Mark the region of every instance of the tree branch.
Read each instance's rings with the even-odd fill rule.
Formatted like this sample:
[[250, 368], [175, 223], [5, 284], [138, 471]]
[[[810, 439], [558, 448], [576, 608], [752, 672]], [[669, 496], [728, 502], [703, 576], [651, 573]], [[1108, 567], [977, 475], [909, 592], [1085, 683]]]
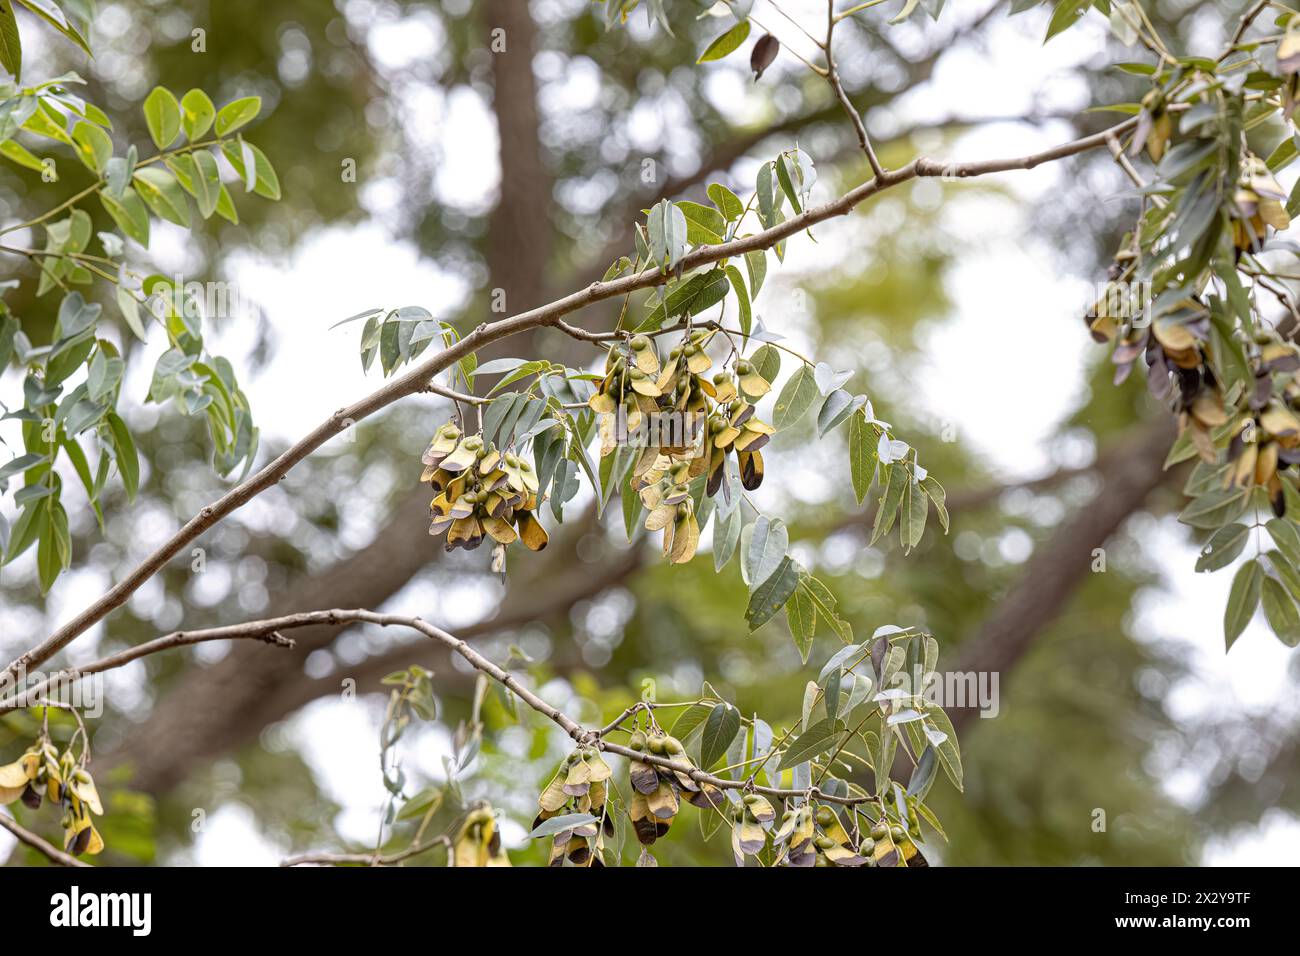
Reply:
[[32, 706], [35, 698], [46, 693], [50, 687], [78, 680], [83, 677], [121, 667], [136, 660], [165, 650], [217, 640], [253, 639], [278, 647], [293, 648], [294, 641], [275, 632], [267, 633], [241, 625], [234, 625], [187, 632], [178, 631], [107, 656], [89, 664], [56, 672], [30, 688], [23, 689], [17, 696], [0, 700], [0, 713]]
[[38, 835], [23, 827], [15, 820], [4, 813], [0, 813], [0, 826], [6, 829], [21, 842], [37, 850], [59, 866], [74, 867], [90, 868], [90, 865], [62, 851]]
[[610, 725], [600, 728], [587, 728], [539, 697], [510, 673], [479, 653], [464, 640], [417, 617], [379, 613], [364, 609], [331, 609], [307, 612], [248, 622], [211, 630], [224, 632], [226, 636], [255, 637], [272, 635], [280, 631], [319, 625], [336, 626], [361, 622], [387, 627], [410, 628], [459, 655], [476, 670], [490, 677], [511, 691], [525, 704], [557, 725], [579, 746], [588, 746], [681, 773], [700, 783], [707, 783], [720, 789], [749, 789], [778, 798], [811, 796], [826, 802], [854, 805], [873, 801], [873, 796], [841, 796], [825, 794], [817, 789], [784, 789], [753, 785], [746, 781], [720, 778], [687, 764], [606, 741], [603, 736], [616, 728]]
[[372, 866], [389, 866], [402, 862], [437, 846], [444, 846], [450, 853], [452, 840], [444, 834], [394, 853], [381, 855], [376, 852], [364, 853], [308, 853], [287, 858], [281, 862], [280, 867], [287, 868], [307, 864], [333, 865], [362, 864]]
[[[672, 276], [652, 267], [639, 273], [593, 284], [552, 302], [478, 328], [414, 368], [351, 405], [344, 407], [253, 475], [204, 508], [102, 596], [44, 640], [11, 662], [4, 673], [12, 676], [43, 663], [121, 604], [191, 541], [285, 477], [290, 469], [341, 431], [404, 397], [423, 391], [434, 376], [483, 346], [526, 330], [559, 326], [563, 318], [592, 304], [667, 283]], [[920, 156], [905, 166], [876, 177], [829, 202], [810, 208], [772, 228], [724, 243], [700, 247], [682, 257], [677, 275], [751, 251], [763, 250], [814, 225], [845, 214], [878, 193], [914, 179], [931, 177], [968, 178], [1017, 169], [1028, 169], [1106, 145], [1107, 139], [1135, 127], [1138, 117], [1132, 117], [1101, 132], [1028, 155], [974, 162], [945, 164]]]

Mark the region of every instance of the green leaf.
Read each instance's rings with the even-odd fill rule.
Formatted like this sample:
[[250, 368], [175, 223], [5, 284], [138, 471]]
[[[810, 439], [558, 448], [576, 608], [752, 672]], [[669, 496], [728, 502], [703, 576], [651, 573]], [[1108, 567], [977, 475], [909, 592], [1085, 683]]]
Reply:
[[140, 314], [139, 302], [130, 291], [118, 284], [115, 295], [117, 303], [125, 321], [132, 332], [140, 341], [147, 341], [147, 335]]
[[1188, 504], [1178, 516], [1178, 520], [1193, 527], [1208, 529], [1216, 529], [1234, 520], [1241, 515], [1247, 505], [1248, 497], [1245, 490], [1234, 488], [1214, 490], [1200, 496]]
[[919, 483], [934, 506], [942, 528], [945, 534], [949, 532], [949, 519], [945, 504], [946, 494], [941, 484], [929, 474]]
[[901, 533], [904, 552], [908, 552], [917, 545], [922, 538], [927, 517], [929, 500], [917, 482], [907, 481], [901, 512]]
[[[56, 513], [53, 503], [44, 503], [50, 517], [44, 524], [39, 537], [37, 549], [37, 565], [39, 585], [43, 594], [48, 592], [65, 566], [63, 562], [63, 552], [60, 546], [60, 530], [56, 523], [55, 515], [63, 513], [60, 506]], [[66, 515], [64, 515], [62, 532], [66, 534]]]
[[36, 500], [27, 504], [14, 524], [5, 556], [5, 563], [11, 562], [34, 544], [43, 533], [45, 526], [49, 519], [49, 512], [43, 500]]
[[766, 272], [766, 250], [757, 250], [745, 253], [745, 260], [749, 281], [751, 300], [756, 299], [765, 280]]
[[726, 57], [740, 47], [748, 37], [751, 29], [749, 20], [745, 19], [737, 23], [724, 33], [713, 40], [697, 60], [697, 64], [706, 62], [719, 60]]
[[247, 141], [240, 139], [224, 141], [221, 145], [222, 151], [245, 185], [245, 190], [275, 201], [280, 200], [281, 194], [278, 178], [270, 162], [260, 149]]
[[1046, 42], [1075, 24], [1086, 12], [1094, 0], [1059, 0], [1050, 20], [1044, 42]]
[[166, 150], [179, 137], [181, 129], [181, 108], [175, 96], [165, 88], [160, 86], [154, 88], [142, 103], [146, 123], [152, 139], [159, 150]]
[[712, 244], [720, 244], [725, 240], [726, 222], [722, 214], [716, 208], [689, 201], [676, 202], [676, 208], [681, 211], [686, 221], [686, 231], [687, 243], [691, 245]]
[[95, 172], [102, 173], [112, 157], [113, 147], [110, 135], [97, 125], [83, 121], [78, 121], [73, 128], [72, 137], [75, 143], [78, 156], [85, 166]]
[[22, 59], [21, 42], [16, 20], [10, 0], [0, 0], [0, 63], [16, 80], [20, 79]]
[[780, 352], [773, 346], [765, 343], [750, 356], [750, 361], [759, 375], [770, 384], [774, 383], [779, 374], [781, 366]]
[[820, 395], [811, 369], [806, 365], [801, 365], [790, 377], [781, 391], [773, 408], [773, 426], [780, 431], [798, 422]]
[[[926, 710], [926, 735], [931, 745], [935, 747], [941, 764], [950, 780], [958, 791], [964, 791], [964, 775], [959, 746], [954, 728], [948, 715], [938, 706]], [[935, 741], [940, 735], [944, 738], [940, 742]]]
[[1274, 633], [1286, 646], [1294, 648], [1300, 644], [1300, 612], [1294, 600], [1282, 583], [1270, 576], [1265, 576], [1262, 581], [1261, 601], [1265, 615]]
[[796, 213], [802, 213], [802, 207], [792, 173], [792, 167], [787, 156], [783, 154], [776, 162], [775, 166], [778, 181], [782, 190]]
[[891, 529], [903, 497], [903, 493], [910, 480], [906, 466], [903, 462], [897, 462], [885, 467], [888, 475], [885, 491], [880, 500], [879, 505], [874, 521], [871, 542], [873, 544]]
[[[736, 550], [743, 525], [740, 506], [736, 506], [725, 518], [720, 518], [714, 534], [713, 551], [715, 572], [720, 571], [730, 561]], [[633, 490], [630, 494], [638, 502], [638, 517], [640, 512], [640, 499]]]
[[93, 56], [90, 46], [78, 30], [72, 26], [61, 9], [49, 0], [18, 0], [21, 5], [44, 20], [61, 34], [79, 47], [88, 56]]
[[147, 208], [133, 188], [127, 186], [119, 198], [113, 198], [101, 189], [99, 196], [102, 204], [124, 234], [144, 246], [149, 246], [150, 224]]
[[783, 751], [777, 769], [782, 770], [799, 765], [831, 749], [838, 744], [846, 726], [842, 721], [826, 718], [810, 726]]
[[828, 588], [816, 577], [805, 573], [800, 579], [800, 592], [805, 592], [813, 603], [820, 619], [825, 621], [845, 644], [853, 644], [853, 633], [851, 625], [839, 615], [836, 600]]
[[738, 268], [732, 265], [726, 265], [725, 271], [729, 279], [738, 304], [740, 329], [747, 338], [752, 330], [752, 312], [750, 298], [745, 286], [743, 278]]
[[1278, 518], [1272, 518], [1266, 523], [1265, 527], [1276, 546], [1293, 565], [1300, 566], [1300, 533], [1293, 522]]
[[745, 527], [740, 537], [742, 578], [748, 585], [751, 593], [776, 569], [788, 549], [788, 532], [784, 522], [778, 518], [771, 519], [760, 515], [751, 525]]
[[213, 154], [205, 150], [199, 150], [192, 154], [195, 170], [191, 191], [195, 198], [201, 214], [204, 219], [211, 217], [219, 202], [222, 185], [217, 162]]
[[115, 460], [129, 500], [133, 501], [137, 493], [139, 482], [139, 465], [137, 453], [128, 428], [123, 420], [115, 412], [109, 412], [106, 417], [110, 430], [115, 456]]
[[257, 96], [251, 96], [235, 100], [222, 107], [215, 117], [215, 130], [218, 137], [223, 137], [252, 121], [260, 113], [261, 99]]
[[753, 591], [745, 615], [751, 632], [758, 629], [769, 620], [783, 607], [793, 594], [799, 583], [799, 568], [788, 556], [784, 556], [776, 569]]
[[1249, 529], [1245, 524], [1233, 523], [1221, 528], [1213, 534], [1202, 550], [1195, 566], [1195, 571], [1200, 572], [1214, 571], [1225, 567], [1238, 557], [1244, 549], [1249, 539]]
[[803, 586], [802, 580], [793, 597], [786, 605], [787, 623], [803, 664], [807, 663], [815, 634], [816, 622], [816, 609], [811, 596]]
[[1228, 650], [1244, 630], [1256, 611], [1260, 598], [1261, 590], [1262, 570], [1258, 560], [1252, 559], [1241, 566], [1234, 578], [1230, 591], [1224, 618], [1224, 629], [1227, 650]]
[[712, 183], [707, 188], [707, 195], [728, 222], [740, 219], [744, 213], [744, 205], [736, 195], [727, 187], [719, 183]]
[[707, 771], [724, 756], [739, 732], [741, 724], [740, 714], [738, 709], [725, 701], [714, 706], [705, 721], [701, 736], [700, 751], [700, 768]]
[[851, 480], [857, 502], [860, 506], [867, 494], [873, 481], [878, 461], [877, 450], [878, 441], [863, 412], [860, 410], [850, 416], [848, 440]]
[[189, 206], [184, 191], [174, 175], [169, 171], [153, 166], [146, 166], [136, 170], [133, 178], [140, 196], [152, 211], [161, 218], [186, 228], [190, 226]]
[[196, 143], [212, 125], [216, 114], [214, 105], [206, 93], [200, 89], [191, 89], [179, 100], [182, 113], [182, 126], [190, 143]]
[[818, 413], [817, 422], [819, 436], [823, 437], [830, 431], [847, 419], [853, 410], [853, 396], [843, 389], [834, 389], [824, 400]]
[[707, 272], [696, 273], [686, 280], [674, 286], [667, 295], [665, 302], [657, 306], [638, 327], [638, 331], [652, 331], [661, 327], [665, 321], [683, 314], [697, 315], [723, 300], [731, 286], [724, 268], [715, 268]]
[[41, 160], [20, 144], [12, 139], [0, 144], [0, 155], [20, 166], [38, 172], [43, 172], [45, 168]]
[[548, 818], [531, 831], [529, 835], [530, 839], [553, 836], [564, 831], [598, 823], [600, 819], [588, 813], [572, 813]]

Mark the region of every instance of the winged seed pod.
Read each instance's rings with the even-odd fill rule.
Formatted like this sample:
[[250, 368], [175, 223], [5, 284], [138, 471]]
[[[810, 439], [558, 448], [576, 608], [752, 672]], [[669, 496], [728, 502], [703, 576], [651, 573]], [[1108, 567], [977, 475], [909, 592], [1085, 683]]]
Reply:
[[780, 45], [778, 40], [771, 34], [766, 34], [756, 42], [751, 54], [750, 67], [754, 74], [754, 82], [758, 80], [775, 59], [779, 51]]
[[1287, 229], [1291, 223], [1286, 208], [1288, 195], [1278, 183], [1263, 160], [1249, 153], [1243, 162], [1237, 189], [1234, 194], [1231, 221], [1236, 252], [1260, 251], [1267, 234], [1267, 226], [1279, 230]]
[[421, 479], [428, 482], [436, 493], [430, 504], [431, 522], [428, 532], [434, 536], [447, 533], [447, 551], [459, 548], [474, 550], [488, 537], [495, 543], [493, 564], [495, 570], [504, 569], [504, 547], [520, 540], [529, 550], [538, 551], [546, 547], [548, 536], [534, 515], [539, 505], [539, 482], [534, 468], [526, 459], [510, 451], [501, 452], [479, 435], [463, 435], [455, 424], [447, 423], [439, 428], [422, 457], [424, 468]]
[[733, 828], [732, 833], [732, 841], [733, 853], [737, 866], [743, 866], [745, 856], [757, 856], [767, 844], [767, 835], [776, 816], [775, 810], [765, 796], [755, 793], [746, 793], [739, 804], [732, 811]]
[[43, 765], [43, 752], [38, 742], [31, 747], [17, 760], [9, 764], [0, 766], [0, 804], [9, 804], [21, 798], [26, 806], [33, 806], [29, 794], [36, 794], [35, 807], [39, 807], [40, 795], [33, 789]]
[[[635, 759], [629, 759], [629, 775], [632, 791], [629, 803], [629, 816], [638, 839], [643, 845], [650, 845], [667, 833], [679, 809], [679, 793], [684, 793], [687, 801], [703, 809], [720, 807], [725, 799], [717, 787], [709, 783], [699, 784], [689, 774]], [[639, 730], [632, 735], [629, 746], [632, 750], [652, 754], [695, 769], [679, 739], [654, 730], [649, 735]]]
[[807, 804], [791, 810], [787, 810], [782, 818], [781, 825], [773, 836], [773, 841], [781, 850], [780, 860], [789, 866], [802, 867], [815, 866], [816, 854], [813, 842], [815, 834], [815, 824], [812, 810]]
[[1158, 163], [1164, 154], [1173, 131], [1172, 122], [1162, 90], [1152, 90], [1143, 98], [1137, 126], [1129, 150], [1131, 155], [1136, 156], [1144, 147], [1152, 162]]
[[579, 748], [570, 753], [539, 798], [539, 812], [534, 821], [534, 829], [550, 818], [574, 814], [590, 814], [600, 821], [557, 832], [553, 837], [548, 865], [603, 867], [604, 840], [615, 835], [613, 820], [606, 812], [607, 789], [606, 782], [613, 773], [596, 748]]
[[502, 846], [499, 829], [496, 825], [494, 813], [488, 805], [480, 803], [470, 810], [458, 830], [453, 842], [451, 865], [458, 867], [510, 867], [510, 861]]
[[760, 486], [765, 468], [760, 451], [775, 430], [754, 416], [754, 406], [745, 398], [756, 399], [770, 390], [770, 384], [749, 361], [737, 358], [734, 375], [724, 368], [709, 378], [704, 376], [714, 365], [706, 350], [716, 331], [694, 328], [661, 361], [652, 338], [638, 334], [625, 346], [612, 347], [606, 361], [605, 373], [588, 404], [601, 418], [601, 457], [614, 453], [618, 446], [614, 417], [622, 409], [628, 430], [636, 430], [647, 414], [673, 413], [676, 422], [697, 421], [704, 425], [697, 438], [654, 430], [632, 466], [631, 483], [648, 512], [644, 528], [664, 532], [663, 552], [671, 563], [687, 563], [697, 551], [700, 530], [690, 489], [691, 482], [707, 474], [705, 493], [711, 497], [724, 487], [726, 455], [735, 453], [742, 485], [749, 491]]
[[874, 842], [873, 857], [874, 865], [881, 867], [929, 867], [928, 862], [906, 830], [897, 824], [890, 825], [882, 821], [872, 828], [871, 835]]
[[874, 845], [854, 847], [852, 839], [842, 823], [839, 816], [831, 806], [822, 804], [814, 812], [814, 820], [817, 832], [814, 841], [818, 856], [817, 865], [856, 867], [868, 864]]

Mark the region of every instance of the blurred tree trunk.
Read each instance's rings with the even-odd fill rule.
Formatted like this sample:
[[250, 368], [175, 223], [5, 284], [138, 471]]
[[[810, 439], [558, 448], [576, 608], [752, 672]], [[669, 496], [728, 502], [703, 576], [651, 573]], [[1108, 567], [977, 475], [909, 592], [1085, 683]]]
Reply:
[[[338, 628], [310, 628], [295, 632], [296, 649], [286, 654], [267, 654], [264, 648], [233, 646], [228, 656], [211, 667], [192, 667], [156, 705], [148, 718], [108, 760], [135, 767], [134, 785], [151, 793], [171, 788], [202, 762], [243, 745], [270, 721], [286, 715], [276, 699], [286, 685], [301, 681], [305, 654], [330, 644], [338, 635]], [[553, 233], [549, 216], [552, 189], [543, 164], [532, 60], [537, 33], [526, 3], [515, 0], [488, 0], [483, 26], [484, 47], [492, 48], [494, 28], [504, 29], [505, 51], [491, 54], [501, 174], [500, 198], [489, 220], [484, 253], [490, 270], [489, 287], [504, 289], [509, 310], [517, 311], [541, 302]], [[367, 547], [320, 574], [302, 580], [265, 610], [268, 616], [329, 607], [379, 607], [443, 553], [427, 535], [428, 493], [422, 486], [401, 498], [374, 541], [384, 549], [381, 561]], [[480, 360], [491, 358], [484, 349]]]

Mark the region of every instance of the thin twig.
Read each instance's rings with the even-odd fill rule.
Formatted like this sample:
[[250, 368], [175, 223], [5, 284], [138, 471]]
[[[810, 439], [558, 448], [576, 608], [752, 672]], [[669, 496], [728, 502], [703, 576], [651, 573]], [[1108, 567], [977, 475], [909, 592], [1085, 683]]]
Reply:
[[[341, 409], [250, 477], [204, 508], [100, 597], [55, 632], [8, 664], [4, 674], [14, 675], [43, 663], [124, 602], [192, 541], [258, 495], [279, 483], [296, 464], [348, 427], [403, 398], [423, 391], [436, 375], [486, 345], [528, 330], [553, 326], [570, 335], [575, 327], [563, 322], [563, 317], [598, 302], [667, 283], [673, 276], [653, 267], [638, 273], [592, 284], [547, 304], [492, 323], [486, 323], [401, 376], [354, 403]], [[1032, 154], [965, 163], [942, 163], [925, 156], [875, 177], [827, 203], [812, 207], [766, 230], [720, 244], [703, 246], [685, 255], [680, 264], [682, 273], [751, 251], [764, 250], [823, 221], [846, 214], [880, 192], [918, 178], [969, 178], [1013, 170], [1028, 169], [1104, 146], [1108, 139], [1134, 128], [1138, 117], [1130, 117], [1106, 130]]]
[[68, 867], [76, 867], [89, 868], [90, 865], [62, 851], [38, 835], [23, 827], [15, 820], [4, 813], [0, 813], [0, 826], [6, 829], [21, 842], [37, 850], [56, 864]]
[[823, 48], [825, 52], [827, 66], [825, 76], [835, 95], [853, 124], [860, 147], [865, 154], [875, 177], [880, 179], [886, 173], [873, 148], [863, 119], [851, 102], [839, 78], [832, 51], [834, 29], [838, 21], [834, 13], [834, 0], [827, 0], [827, 32]]
[[362, 864], [372, 866], [391, 866], [411, 858], [437, 846], [442, 846], [451, 852], [451, 839], [444, 834], [397, 852], [385, 855], [373, 853], [308, 853], [287, 858], [279, 865], [285, 868], [308, 864], [331, 865]]

